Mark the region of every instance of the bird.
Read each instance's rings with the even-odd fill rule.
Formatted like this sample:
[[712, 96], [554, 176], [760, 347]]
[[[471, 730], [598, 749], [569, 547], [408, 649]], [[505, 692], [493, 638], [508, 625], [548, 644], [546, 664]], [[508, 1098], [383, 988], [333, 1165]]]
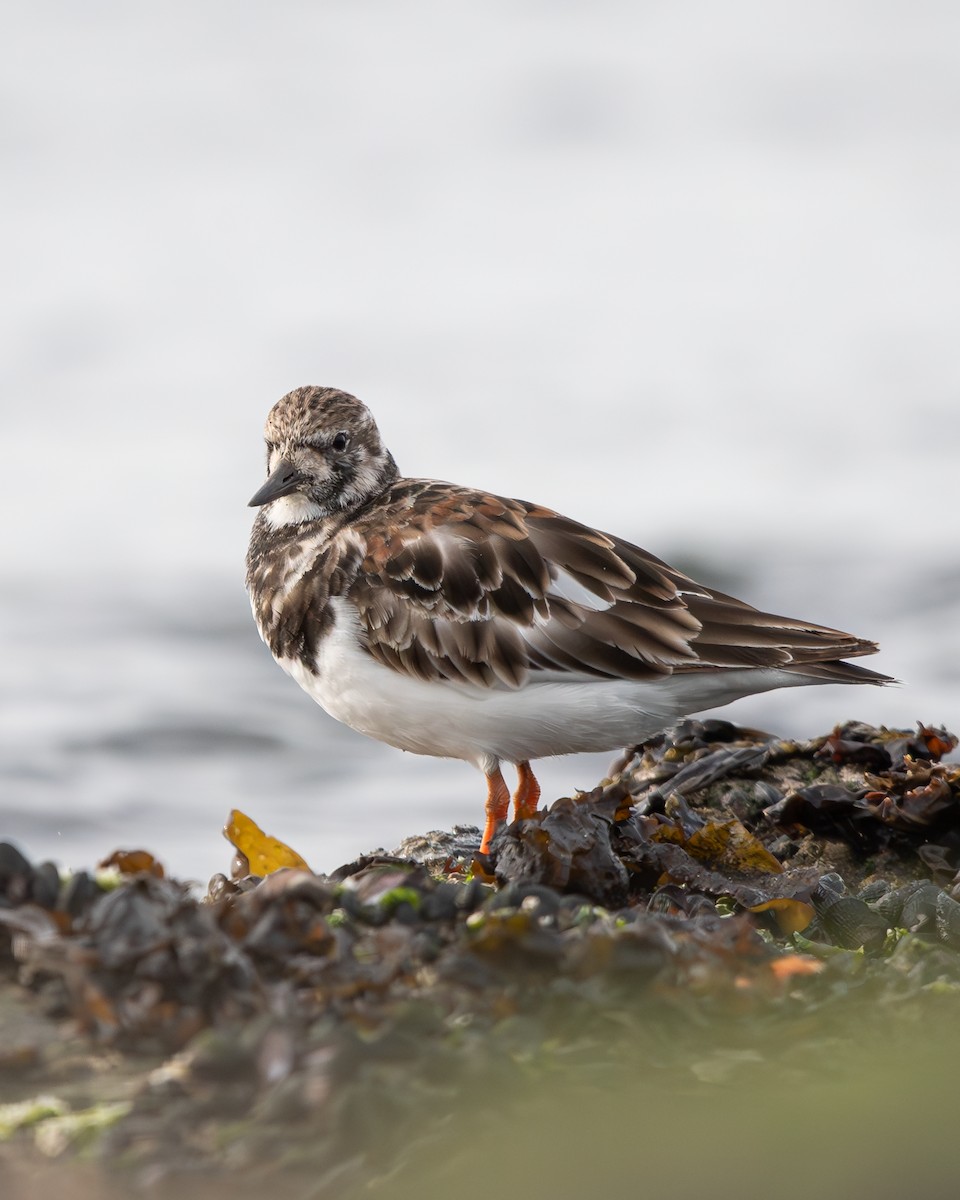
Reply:
[[685, 716], [776, 688], [799, 685], [892, 683], [892, 678], [844, 660], [877, 652], [877, 643], [815, 623], [769, 614], [695, 580], [627, 540], [589, 527], [541, 505], [435, 479], [402, 477], [366, 405], [335, 387], [305, 386], [285, 394], [269, 411], [265, 428], [267, 477], [248, 503], [257, 509], [247, 555], [246, 583], [259, 633], [281, 667], [331, 716], [362, 733], [405, 751], [468, 761], [484, 773], [487, 790], [481, 853], [489, 855], [495, 836], [507, 821], [511, 796], [500, 766], [515, 766], [514, 818], [522, 821], [536, 814], [541, 792], [531, 764], [538, 758], [638, 745]]

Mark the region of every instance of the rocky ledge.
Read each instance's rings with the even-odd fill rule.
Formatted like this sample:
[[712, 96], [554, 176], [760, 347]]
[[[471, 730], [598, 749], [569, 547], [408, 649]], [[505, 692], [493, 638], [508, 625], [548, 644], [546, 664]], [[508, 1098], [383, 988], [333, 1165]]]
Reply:
[[[485, 1195], [492, 1143], [516, 1172], [548, 1125], [550, 1146], [572, 1145], [589, 1110], [594, 1133], [645, 1099], [685, 1119], [713, 1088], [747, 1080], [751, 1101], [846, 1068], [850, 1078], [864, 1069], [856, 1047], [895, 1061], [926, 1062], [924, 1029], [956, 1027], [960, 965], [960, 766], [949, 758], [958, 740], [942, 728], [893, 731], [851, 723], [810, 741], [789, 741], [720, 721], [687, 722], [624, 755], [613, 778], [503, 829], [487, 857], [478, 856], [479, 832], [471, 827], [409, 839], [391, 853], [375, 852], [324, 877], [302, 869], [214, 876], [204, 897], [164, 873], [148, 853], [118, 853], [110, 873], [61, 875], [53, 864], [33, 864], [12, 844], [0, 844], [0, 1165], [11, 1197], [70, 1187], [77, 1196], [246, 1196], [280, 1188], [298, 1196], [354, 1196], [385, 1186], [390, 1197], [419, 1194], [426, 1185]], [[575, 1168], [556, 1149], [535, 1174], [547, 1191], [574, 1184]], [[629, 1137], [606, 1163], [630, 1179]], [[942, 1041], [929, 1042], [931, 1070], [943, 1057]]]

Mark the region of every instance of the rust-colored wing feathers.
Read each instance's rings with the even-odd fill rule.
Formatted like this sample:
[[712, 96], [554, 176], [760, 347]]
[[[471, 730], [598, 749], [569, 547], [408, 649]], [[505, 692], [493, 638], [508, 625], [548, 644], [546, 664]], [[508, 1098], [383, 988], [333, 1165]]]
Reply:
[[444, 679], [486, 687], [518, 687], [531, 677], [655, 679], [680, 671], [773, 666], [847, 680], [875, 675], [836, 659], [873, 652], [874, 644], [825, 628], [763, 613], [724, 594], [708, 590], [635, 546], [588, 528], [539, 506], [409, 479], [399, 486], [390, 505], [394, 533], [387, 539], [357, 521], [355, 529], [367, 537], [367, 554], [346, 595], [357, 608], [369, 653], [392, 669], [426, 680]]

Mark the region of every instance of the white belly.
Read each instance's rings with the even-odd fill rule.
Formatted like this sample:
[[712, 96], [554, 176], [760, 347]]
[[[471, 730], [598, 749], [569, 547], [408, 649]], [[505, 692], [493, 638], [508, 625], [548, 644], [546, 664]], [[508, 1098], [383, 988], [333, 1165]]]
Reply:
[[336, 625], [320, 646], [317, 675], [306, 670], [298, 660], [281, 660], [281, 665], [331, 716], [360, 732], [401, 749], [426, 755], [464, 759], [488, 770], [499, 760], [514, 762], [579, 752], [611, 751], [648, 738], [678, 718], [758, 692], [811, 682], [793, 673], [771, 669], [679, 674], [657, 682], [613, 681], [535, 681], [518, 690], [485, 689], [444, 682], [427, 682], [403, 675], [377, 662], [359, 646], [351, 609], [341, 601], [336, 601]]

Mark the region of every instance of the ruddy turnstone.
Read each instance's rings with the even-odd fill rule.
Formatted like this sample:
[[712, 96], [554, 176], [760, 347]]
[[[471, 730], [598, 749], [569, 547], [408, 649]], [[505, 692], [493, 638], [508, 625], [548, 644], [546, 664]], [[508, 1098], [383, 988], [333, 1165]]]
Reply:
[[483, 853], [508, 814], [510, 795], [499, 768], [504, 761], [517, 766], [516, 817], [533, 815], [541, 792], [529, 762], [540, 757], [614, 749], [642, 741], [683, 716], [782, 686], [834, 683], [888, 683], [890, 678], [841, 659], [876, 652], [876, 643], [809, 622], [771, 615], [696, 582], [642, 549], [541, 506], [439, 481], [401, 477], [369, 411], [357, 398], [333, 388], [303, 387], [286, 394], [272, 409], [266, 421], [267, 479], [248, 504], [258, 508], [247, 557], [247, 584], [259, 632], [280, 665], [332, 716], [366, 735], [415, 753], [464, 759], [481, 769], [488, 781]]

